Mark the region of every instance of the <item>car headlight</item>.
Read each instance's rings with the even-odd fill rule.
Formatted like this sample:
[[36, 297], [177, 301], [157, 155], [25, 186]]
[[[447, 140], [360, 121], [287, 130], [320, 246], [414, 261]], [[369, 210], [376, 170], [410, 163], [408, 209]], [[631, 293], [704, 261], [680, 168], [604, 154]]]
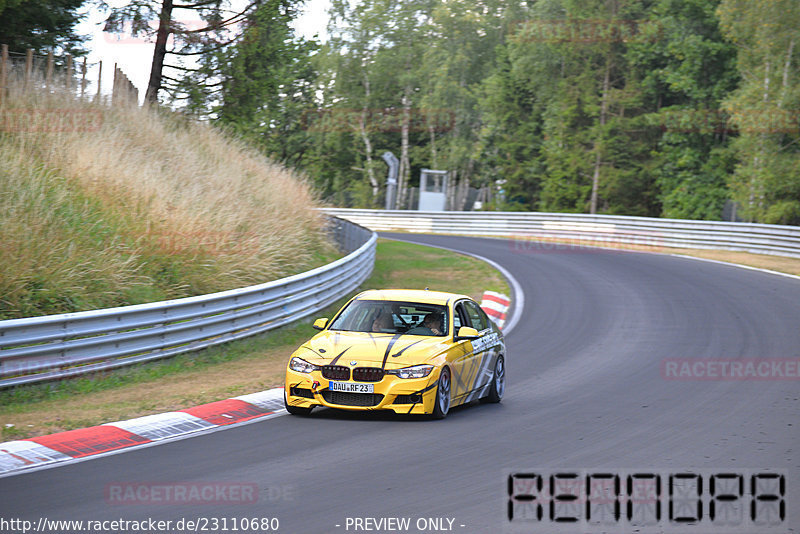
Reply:
[[295, 372], [306, 373], [311, 373], [311, 372], [319, 369], [319, 366], [310, 363], [298, 357], [294, 357], [290, 359], [289, 368]]
[[435, 366], [424, 364], [393, 370], [387, 370], [385, 373], [395, 375], [402, 379], [408, 379], [423, 378], [429, 375]]

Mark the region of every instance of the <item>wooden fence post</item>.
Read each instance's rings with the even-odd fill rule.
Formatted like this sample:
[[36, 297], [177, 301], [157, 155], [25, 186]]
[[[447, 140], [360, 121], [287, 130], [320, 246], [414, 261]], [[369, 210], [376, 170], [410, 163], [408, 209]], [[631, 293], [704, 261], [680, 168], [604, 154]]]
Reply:
[[99, 104], [101, 93], [102, 71], [103, 64], [102, 60], [99, 61], [98, 83], [96, 98], [96, 100]]
[[49, 90], [52, 82], [54, 63], [53, 54], [52, 50], [50, 50], [47, 57], [46, 78], [46, 89]]
[[71, 54], [67, 54], [66, 77], [67, 75], [66, 82], [66, 87], [68, 90], [71, 89], [71, 85], [73, 73], [73, 59]]
[[135, 93], [136, 90], [135, 87], [130, 80], [126, 75], [125, 77], [127, 89], [127, 93], [126, 97], [129, 104], [133, 103], [135, 98], [138, 105], [138, 98], [136, 98]]
[[118, 68], [115, 62], [113, 73], [112, 91], [111, 102], [113, 107], [118, 101], [117, 91], [118, 93]]
[[87, 64], [87, 58], [85, 57], [84, 56], [82, 69], [81, 88], [81, 98], [83, 98], [85, 93], [86, 84]]
[[138, 90], [133, 83], [129, 81], [130, 85], [131, 93], [131, 97], [134, 105], [138, 107]]
[[24, 84], [26, 89], [30, 81], [32, 75], [33, 63], [33, 50], [28, 48], [26, 55], [26, 60], [25, 73]]
[[4, 44], [3, 43], [0, 55], [0, 105], [5, 98], [8, 73], [8, 45]]

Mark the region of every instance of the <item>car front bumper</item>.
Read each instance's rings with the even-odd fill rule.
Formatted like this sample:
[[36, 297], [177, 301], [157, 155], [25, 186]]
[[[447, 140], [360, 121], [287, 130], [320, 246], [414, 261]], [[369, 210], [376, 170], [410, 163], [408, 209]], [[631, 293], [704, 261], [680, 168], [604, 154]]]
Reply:
[[285, 384], [286, 401], [289, 405], [304, 408], [323, 406], [346, 410], [391, 410], [397, 413], [410, 414], [429, 414], [433, 412], [440, 369], [436, 368], [428, 377], [416, 379], [402, 379], [393, 375], [385, 375], [379, 382], [371, 382], [374, 386], [374, 393], [346, 393], [330, 390], [328, 386], [330, 381], [322, 376], [322, 372], [302, 373], [287, 369]]

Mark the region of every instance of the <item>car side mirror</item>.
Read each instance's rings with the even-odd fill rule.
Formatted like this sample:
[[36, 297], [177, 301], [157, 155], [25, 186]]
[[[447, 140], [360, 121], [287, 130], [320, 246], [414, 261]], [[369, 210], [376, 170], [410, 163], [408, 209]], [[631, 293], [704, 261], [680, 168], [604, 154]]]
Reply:
[[312, 325], [314, 329], [318, 330], [322, 330], [326, 327], [328, 322], [328, 318], [319, 318], [314, 321], [313, 325]]
[[471, 327], [463, 326], [459, 328], [459, 329], [455, 339], [457, 341], [468, 339], [469, 340], [474, 339], [478, 339], [479, 335], [478, 331]]

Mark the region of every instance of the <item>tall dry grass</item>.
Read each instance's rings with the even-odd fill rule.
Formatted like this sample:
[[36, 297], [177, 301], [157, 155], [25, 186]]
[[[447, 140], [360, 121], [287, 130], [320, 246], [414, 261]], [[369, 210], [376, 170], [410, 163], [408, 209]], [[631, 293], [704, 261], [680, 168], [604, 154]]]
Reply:
[[201, 294], [263, 282], [298, 272], [331, 257], [333, 253], [322, 232], [323, 220], [314, 209], [316, 200], [309, 185], [295, 173], [268, 160], [253, 149], [214, 128], [163, 112], [131, 106], [110, 107], [94, 104], [64, 93], [23, 91], [17, 83], [0, 107], [0, 319], [85, 309]]

